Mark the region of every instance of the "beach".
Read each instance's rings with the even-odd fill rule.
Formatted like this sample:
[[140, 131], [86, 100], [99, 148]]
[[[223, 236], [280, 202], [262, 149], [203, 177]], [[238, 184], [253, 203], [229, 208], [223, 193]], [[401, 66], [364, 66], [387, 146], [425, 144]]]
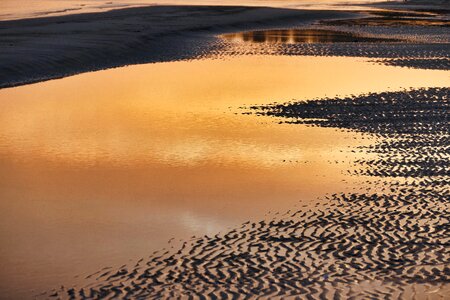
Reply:
[[341, 9], [195, 5], [143, 6], [22, 19], [0, 20], [0, 183], [1, 209], [0, 238], [5, 247], [1, 250], [0, 299], [170, 299], [174, 298], [223, 299], [283, 298], [302, 299], [445, 299], [450, 292], [449, 237], [449, 119], [450, 17], [447, 3], [407, 3], [360, 4], [360, 9]]
[[[218, 51], [223, 52], [223, 46], [215, 37], [220, 33], [272, 28], [293, 28], [333, 20], [329, 25], [347, 30], [354, 30], [349, 23], [335, 21], [341, 19], [353, 20], [363, 18], [363, 22], [369, 22], [370, 12], [309, 10], [257, 7], [202, 6], [156, 6], [114, 10], [101, 13], [93, 13], [19, 20], [4, 21], [0, 22], [1, 49], [0, 54], [0, 87], [7, 87], [68, 76], [80, 73], [133, 64], [201, 58]], [[411, 32], [405, 32], [408, 22], [401, 31], [391, 28], [385, 32], [379, 32], [379, 27], [383, 28], [385, 24], [353, 24], [365, 26], [358, 28], [360, 35], [387, 35], [423, 44], [410, 46], [405, 45], [393, 53], [384, 49], [379, 45], [365, 52], [343, 48], [337, 50], [329, 49], [314, 49], [310, 50], [294, 49], [294, 55], [337, 55], [393, 58], [390, 63], [404, 65], [409, 63], [402, 60], [394, 59], [406, 55], [410, 64], [423, 64], [423, 57], [438, 56], [440, 60], [433, 62], [448, 67], [446, 48], [448, 41], [447, 30], [448, 20], [439, 17], [447, 12], [440, 7], [431, 6], [428, 12], [416, 12], [417, 16], [388, 15], [383, 18], [388, 21], [392, 18], [397, 21], [401, 18], [410, 18]], [[416, 28], [417, 17], [433, 21], [428, 28]], [[382, 20], [382, 12], [372, 14], [378, 20]], [[427, 40], [420, 41], [421, 36]]]
[[261, 28], [272, 26], [292, 25], [309, 22], [322, 18], [335, 18], [348, 13], [320, 11], [301, 11], [286, 9], [240, 7], [202, 7], [188, 6], [132, 8], [108, 12], [14, 21], [5, 21], [0, 23], [1, 46], [0, 57], [2, 62], [0, 76], [0, 88], [71, 75], [84, 72], [133, 64], [179, 60], [197, 58], [208, 54], [214, 47], [214, 36], [221, 32], [242, 30], [248, 28]]

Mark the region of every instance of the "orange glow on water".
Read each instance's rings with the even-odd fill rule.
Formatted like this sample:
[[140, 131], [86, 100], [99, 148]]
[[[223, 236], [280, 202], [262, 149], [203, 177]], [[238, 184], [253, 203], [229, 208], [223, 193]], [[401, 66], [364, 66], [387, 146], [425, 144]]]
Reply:
[[[264, 218], [265, 212], [289, 209], [301, 201], [311, 201], [327, 192], [344, 191], [363, 179], [351, 178], [342, 172], [353, 157], [348, 150], [349, 146], [367, 143], [360, 135], [327, 129], [279, 124], [273, 119], [241, 114], [240, 106], [328, 96], [355, 94], [417, 86], [448, 85], [448, 74], [444, 71], [421, 71], [375, 65], [360, 58], [271, 57], [242, 57], [143, 65], [90, 73], [21, 87], [0, 90], [0, 230], [2, 270], [0, 274], [1, 289], [17, 289], [22, 285], [40, 288], [55, 286], [55, 280], [71, 279], [74, 275], [138, 257], [165, 246], [171, 236], [183, 238], [196, 234], [213, 234], [249, 219]], [[340, 165], [329, 161], [345, 161]]]

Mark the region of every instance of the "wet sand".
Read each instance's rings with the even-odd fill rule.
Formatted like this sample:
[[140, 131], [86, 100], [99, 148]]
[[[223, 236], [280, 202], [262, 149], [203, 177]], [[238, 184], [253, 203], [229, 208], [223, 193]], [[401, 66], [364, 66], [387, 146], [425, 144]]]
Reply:
[[[368, 12], [361, 18], [345, 18], [338, 20], [320, 20], [310, 25], [296, 27], [289, 29], [258, 31], [248, 31], [223, 35], [216, 52], [217, 55], [296, 55], [360, 57], [371, 58], [377, 63], [395, 66], [424, 69], [450, 70], [450, 54], [449, 47], [450, 43], [449, 14], [447, 10], [417, 11], [408, 11], [388, 10]], [[328, 40], [317, 37], [317, 32], [327, 33]], [[296, 39], [297, 32], [302, 32], [302, 39]]]
[[158, 6], [125, 9], [106, 12], [0, 22], [0, 88], [67, 76], [79, 73], [133, 64], [197, 58], [205, 56], [215, 48], [214, 35], [223, 32], [275, 26], [288, 26], [302, 24], [316, 20], [348, 16], [347, 12], [282, 9], [260, 7], [204, 6]]
[[[85, 72], [133, 64], [191, 59], [214, 55], [222, 56], [242, 50], [231, 48], [215, 35], [222, 33], [267, 29], [290, 28], [300, 28], [314, 30], [335, 30], [358, 34], [359, 38], [373, 39], [374, 43], [358, 43], [358, 45], [322, 45], [318, 43], [313, 47], [302, 45], [279, 48], [274, 53], [290, 55], [333, 55], [358, 56], [379, 58], [392, 65], [423, 68], [448, 69], [449, 63], [449, 26], [448, 11], [439, 7], [430, 12], [383, 13], [307, 10], [256, 7], [208, 6], [158, 6], [152, 7], [129, 8], [101, 13], [91, 13], [54, 17], [6, 21], [0, 22], [0, 88], [13, 86], [62, 77]], [[409, 42], [396, 46], [376, 43], [376, 39], [399, 39]], [[256, 51], [271, 53], [266, 49]]]
[[[262, 120], [268, 119], [282, 126], [307, 126], [364, 135], [373, 144], [353, 146], [349, 151], [363, 157], [356, 160], [343, 172], [348, 176], [368, 181], [349, 191], [338, 190], [302, 207], [275, 213], [258, 221], [251, 220], [225, 233], [214, 233], [181, 241], [130, 264], [115, 268], [105, 267], [72, 284], [44, 292], [42, 298], [96, 299], [116, 297], [121, 298], [156, 298], [197, 297], [201, 298], [266, 297], [335, 298], [339, 299], [362, 298], [417, 298], [443, 299], [450, 291], [448, 220], [449, 202], [449, 88], [436, 82], [436, 86], [386, 92], [374, 91], [365, 94], [301, 100], [284, 103], [285, 99], [270, 98], [280, 103], [245, 106], [244, 117], [254, 113]], [[450, 65], [448, 20], [442, 19], [442, 12], [411, 17], [411, 14], [373, 16], [363, 12], [365, 19], [356, 19], [357, 13], [318, 12], [232, 7], [161, 7], [144, 9], [145, 14], [137, 15], [138, 10], [125, 10], [96, 15], [78, 15], [0, 24], [17, 25], [17, 29], [2, 28], [12, 47], [0, 54], [7, 59], [7, 81], [1, 81], [4, 87], [132, 63], [180, 60], [203, 57], [222, 58], [255, 55], [288, 56], [345, 56], [369, 58], [379, 64], [420, 69], [448, 70]], [[259, 30], [265, 29], [298, 27], [311, 32], [343, 32], [360, 37], [359, 41], [331, 43], [296, 41], [286, 42], [285, 31], [277, 31], [283, 37], [273, 38], [273, 33]], [[49, 48], [37, 49], [36, 45], [67, 33], [67, 27], [75, 37], [80, 29], [80, 35], [66, 44], [49, 44], [68, 57], [55, 55]], [[260, 36], [272, 35], [263, 42], [248, 37], [255, 28]], [[232, 38], [214, 36], [219, 33], [240, 32]], [[154, 27], [160, 14], [165, 14], [164, 25]], [[149, 17], [151, 26], [135, 27]], [[33, 25], [39, 25], [41, 35], [29, 30]], [[345, 21], [323, 21], [342, 17], [350, 18]], [[24, 53], [31, 54], [29, 61], [24, 60]], [[99, 39], [99, 32], [103, 38], [108, 31], [109, 39]], [[20, 42], [21, 33], [27, 42]]]
[[79, 299], [100, 299], [113, 297], [148, 298], [203, 297], [209, 298], [282, 297], [307, 297], [313, 299], [367, 299], [441, 299], [447, 295], [450, 289], [449, 284], [447, 220], [448, 216], [448, 188], [433, 190], [427, 188], [412, 190], [406, 185], [386, 186], [385, 193], [377, 194], [369, 188], [359, 193], [330, 195], [321, 207], [304, 207], [301, 211], [287, 212], [271, 220], [245, 224], [224, 234], [185, 241], [178, 251], [165, 251], [151, 255], [149, 259], [143, 259], [134, 264], [114, 270], [103, 270], [85, 277], [92, 283], [81, 287], [53, 290], [46, 296]]
[[[0, 90], [0, 239], [4, 245], [0, 252], [0, 291], [9, 298], [25, 298], [61, 285], [71, 286], [87, 275], [105, 267], [118, 267], [132, 259], [147, 257], [152, 251], [179, 245], [166, 242], [173, 237], [186, 240], [191, 236], [211, 236], [247, 221], [258, 222], [270, 217], [266, 213], [295, 209], [301, 204], [314, 202], [325, 193], [351, 191], [356, 186], [365, 185], [368, 176], [350, 176], [346, 171], [354, 160], [375, 156], [352, 152], [355, 147], [374, 143], [359, 133], [337, 131], [331, 128], [297, 126], [264, 120], [257, 116], [242, 115], [238, 107], [247, 104], [270, 104], [273, 100], [308, 99], [329, 95], [394, 90], [407, 86], [423, 86], [446, 85], [448, 77], [445, 71], [412, 70], [373, 64], [365, 60], [343, 57], [264, 56], [235, 56], [222, 59], [208, 59], [133, 66], [83, 74], [62, 79]], [[384, 80], [365, 80], [370, 73], [371, 78]]]
[[[380, 138], [376, 145], [366, 150], [377, 155], [377, 159], [366, 161], [355, 161], [364, 167], [357, 173], [373, 176], [387, 177], [418, 178], [430, 177], [431, 180], [438, 178], [437, 184], [441, 183], [441, 177], [450, 177], [449, 162], [449, 137], [450, 129], [449, 100], [450, 92], [449, 88], [432, 88], [407, 91], [376, 93], [354, 97], [314, 100], [270, 106], [255, 106], [251, 109], [259, 110], [259, 114], [278, 117], [289, 118], [291, 123], [301, 123], [315, 126], [344, 128], [373, 134]], [[430, 182], [431, 187], [436, 185]]]
[[[338, 128], [366, 133], [378, 142], [372, 147], [360, 147], [358, 151], [377, 154], [375, 161], [362, 160], [356, 163], [364, 166], [355, 175], [368, 175], [379, 179], [353, 192], [330, 194], [314, 204], [304, 206], [298, 210], [289, 210], [259, 222], [248, 222], [226, 233], [186, 240], [179, 248], [153, 253], [148, 259], [143, 258], [134, 265], [125, 265], [115, 270], [102, 270], [87, 276], [85, 285], [48, 291], [44, 296], [78, 299], [98, 299], [114, 297], [133, 298], [174, 298], [178, 297], [229, 298], [262, 297], [266, 298], [303, 297], [310, 299], [443, 299], [450, 293], [449, 245], [448, 226], [450, 202], [448, 174], [449, 110], [450, 89], [446, 88], [431, 88], [405, 91], [370, 94], [345, 98], [321, 99], [248, 108], [260, 115], [287, 119], [287, 122]], [[400, 178], [393, 182], [387, 178]]]

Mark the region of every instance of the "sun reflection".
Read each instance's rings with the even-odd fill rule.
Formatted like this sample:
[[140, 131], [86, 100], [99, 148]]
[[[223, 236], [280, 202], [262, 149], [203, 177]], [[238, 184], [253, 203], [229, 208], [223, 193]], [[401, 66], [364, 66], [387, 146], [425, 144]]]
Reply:
[[386, 41], [393, 42], [396, 40], [390, 39], [382, 39], [358, 36], [358, 35], [346, 32], [317, 29], [288, 29], [284, 30], [264, 30], [243, 32], [227, 34], [222, 35], [223, 38], [228, 40], [237, 42], [241, 41], [245, 42], [262, 43], [283, 43], [287, 44], [304, 43], [326, 43], [349, 42], [375, 42]]
[[[312, 201], [325, 193], [352, 189], [365, 178], [350, 177], [343, 171], [358, 154], [350, 152], [349, 147], [371, 142], [358, 134], [300, 125], [281, 124], [275, 119], [242, 114], [241, 106], [321, 97], [382, 91], [412, 86], [448, 86], [448, 75], [446, 71], [411, 70], [370, 64], [365, 59], [325, 57], [244, 56], [220, 60], [216, 59], [143, 65], [89, 73], [0, 91], [0, 230], [2, 268], [0, 282], [19, 290], [25, 281], [40, 288], [52, 280], [66, 276], [72, 282], [75, 268], [80, 272], [100, 268], [104, 258], [120, 263], [132, 257], [166, 246], [168, 236], [187, 237], [210, 230], [214, 232], [253, 218], [263, 219], [266, 212], [290, 209], [302, 201]], [[287, 34], [282, 40], [291, 41], [296, 36]]]
[[[90, 165], [101, 162], [118, 165], [148, 164], [152, 161], [175, 165], [203, 164], [213, 162], [262, 166], [274, 165], [288, 155], [291, 160], [304, 155], [305, 149], [300, 149], [298, 140], [294, 138], [290, 127], [261, 124], [262, 119], [251, 116], [241, 116], [237, 106], [320, 97], [328, 95], [370, 92], [377, 90], [396, 89], [406, 86], [446, 85], [449, 81], [446, 72], [436, 71], [411, 70], [367, 64], [363, 59], [340, 58], [282, 57], [241, 57], [223, 61], [212, 60], [148, 65], [91, 73], [53, 81], [0, 91], [0, 150], [3, 156], [13, 155], [24, 160], [40, 158], [65, 164]], [[302, 133], [302, 141], [311, 141], [315, 138], [306, 131]], [[320, 144], [326, 148], [329, 143], [325, 140], [309, 144]], [[386, 78], [383, 81], [369, 78]]]

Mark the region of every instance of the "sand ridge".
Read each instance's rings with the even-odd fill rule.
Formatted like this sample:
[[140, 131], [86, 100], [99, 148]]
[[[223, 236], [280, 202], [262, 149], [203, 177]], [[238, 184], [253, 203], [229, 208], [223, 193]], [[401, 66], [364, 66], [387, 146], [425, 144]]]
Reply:
[[430, 88], [428, 89], [409, 90], [394, 92], [374, 93], [352, 97], [314, 100], [281, 104], [270, 106], [252, 106], [251, 110], [256, 110], [258, 114], [286, 118], [292, 123], [300, 123], [318, 126], [343, 128], [372, 134], [378, 139], [376, 143], [369, 147], [360, 147], [359, 151], [376, 155], [375, 159], [355, 161], [354, 170], [349, 171], [354, 174], [385, 177], [404, 178], [436, 178], [450, 176], [449, 164], [450, 156], [450, 127], [449, 102], [450, 90], [446, 88]]
[[[367, 18], [359, 18], [357, 19], [346, 19], [346, 23], [334, 21], [328, 22], [324, 21], [305, 26], [293, 28], [305, 31], [324, 31], [331, 35], [333, 31], [338, 35], [344, 33], [355, 36], [355, 42], [315, 43], [284, 43], [256, 42], [229, 40], [226, 35], [219, 41], [215, 51], [217, 56], [236, 55], [286, 55], [364, 57], [372, 59], [375, 63], [396, 66], [423, 69], [450, 70], [450, 31], [449, 27], [445, 27], [415, 24], [411, 25], [394, 26], [363, 24]], [[358, 20], [358, 24], [346, 24], [351, 21]]]

